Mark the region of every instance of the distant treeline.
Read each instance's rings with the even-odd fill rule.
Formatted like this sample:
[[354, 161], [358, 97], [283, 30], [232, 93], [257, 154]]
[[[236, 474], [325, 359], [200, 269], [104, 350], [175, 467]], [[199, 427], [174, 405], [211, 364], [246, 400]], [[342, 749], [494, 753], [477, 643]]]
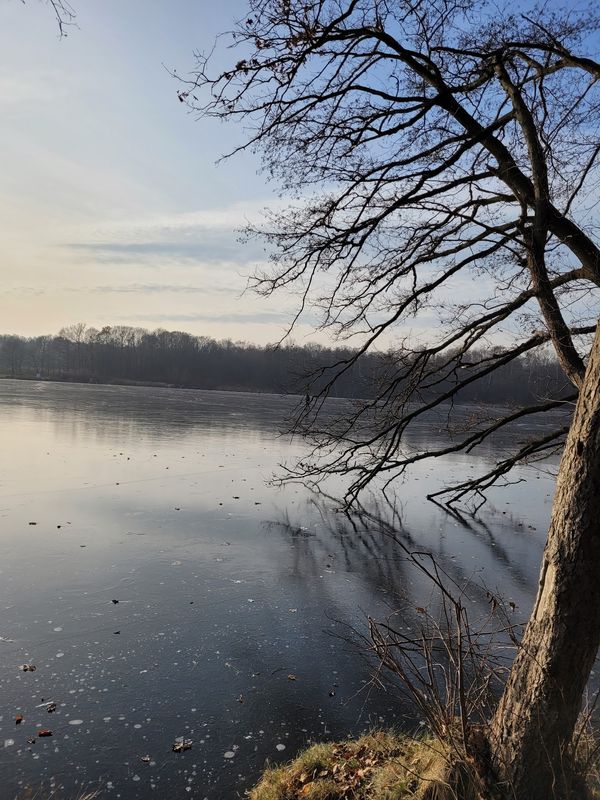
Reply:
[[[272, 346], [263, 347], [243, 342], [221, 341], [177, 331], [156, 330], [152, 331], [126, 326], [107, 326], [99, 330], [81, 323], [62, 329], [59, 334], [27, 338], [14, 335], [0, 335], [0, 375], [6, 377], [47, 379], [60, 381], [162, 385], [193, 388], [282, 393], [315, 393], [325, 377], [310, 386], [307, 375], [352, 356], [351, 348], [328, 348], [316, 344]], [[542, 353], [523, 356], [471, 385], [461, 393], [460, 400], [492, 403], [522, 403], [563, 394], [566, 387], [563, 375], [556, 361]], [[400, 354], [391, 350], [385, 353], [369, 353], [361, 356], [335, 383], [331, 395], [339, 397], [374, 397], [380, 376], [391, 369]]]

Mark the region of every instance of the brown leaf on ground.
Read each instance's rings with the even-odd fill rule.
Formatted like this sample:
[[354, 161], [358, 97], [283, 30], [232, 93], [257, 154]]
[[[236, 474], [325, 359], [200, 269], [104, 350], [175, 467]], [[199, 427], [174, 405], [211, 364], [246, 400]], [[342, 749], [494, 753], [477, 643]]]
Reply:
[[176, 739], [172, 746], [172, 751], [178, 753], [183, 752], [192, 748], [192, 740], [182, 738]]

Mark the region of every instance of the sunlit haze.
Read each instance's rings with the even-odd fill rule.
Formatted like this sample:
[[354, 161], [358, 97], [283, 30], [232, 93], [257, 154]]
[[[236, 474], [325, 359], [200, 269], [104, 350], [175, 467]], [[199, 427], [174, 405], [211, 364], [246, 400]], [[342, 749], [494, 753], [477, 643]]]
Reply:
[[122, 324], [185, 330], [198, 334], [261, 342], [277, 340], [290, 317], [291, 300], [267, 301], [244, 291], [249, 274], [264, 255], [259, 247], [239, 244], [237, 232], [247, 219], [256, 217], [273, 195], [258, 174], [259, 163], [249, 155], [216, 166], [219, 156], [243, 137], [242, 129], [194, 118], [177, 99], [178, 84], [168, 70], [185, 74], [194, 68], [194, 51], [210, 49], [218, 32], [228, 29], [245, 4], [234, 0], [219, 4], [206, 1], [178, 0], [167, 3], [107, 0], [77, 4], [77, 25], [61, 40], [51, 9], [42, 2], [11, 0], [0, 7], [3, 65], [0, 72], [0, 105], [3, 123], [0, 130], [2, 245], [2, 331], [30, 335], [48, 333], [79, 320], [94, 326]]
[[[211, 50], [219, 33], [229, 30], [247, 7], [244, 0], [216, 4], [205, 0], [174, 0], [169, 3], [109, 0], [75, 3], [76, 22], [62, 39], [50, 5], [40, 0], [8, 0], [0, 6], [0, 34], [4, 56], [0, 72], [0, 171], [0, 213], [2, 217], [2, 290], [1, 298], [2, 332], [30, 336], [57, 332], [60, 328], [80, 321], [94, 327], [119, 325], [187, 331], [194, 334], [263, 344], [281, 339], [294, 315], [297, 299], [283, 292], [268, 300], [247, 290], [248, 279], [267, 258], [260, 243], [241, 243], [239, 231], [249, 220], [259, 221], [264, 208], [280, 201], [261, 173], [259, 158], [248, 151], [217, 164], [218, 158], [246, 140], [243, 126], [198, 118], [177, 98], [181, 85], [173, 73], [187, 77], [195, 66], [195, 52]], [[394, 334], [421, 341], [430, 338], [439, 325], [436, 313], [426, 308]], [[330, 342], [328, 335], [314, 331], [319, 319], [311, 308], [295, 327], [294, 337], [300, 344], [312, 340]], [[453, 293], [463, 301], [481, 291], [481, 282], [462, 274], [453, 279]], [[215, 58], [230, 58], [232, 54], [222, 47]], [[395, 339], [381, 337], [383, 347]]]

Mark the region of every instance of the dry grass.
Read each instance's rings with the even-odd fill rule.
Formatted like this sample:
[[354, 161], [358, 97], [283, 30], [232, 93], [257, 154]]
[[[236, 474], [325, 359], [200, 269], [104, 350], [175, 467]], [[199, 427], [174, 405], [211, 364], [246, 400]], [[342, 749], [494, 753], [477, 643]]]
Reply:
[[406, 797], [415, 800], [444, 800], [455, 797], [445, 777], [452, 771], [448, 753], [442, 745], [432, 739], [414, 739], [388, 732], [374, 732], [356, 740], [339, 743], [317, 744], [310, 747], [289, 764], [267, 769], [260, 781], [250, 792], [250, 800], [399, 800]]
[[597, 729], [593, 730], [590, 724], [584, 724], [581, 729], [576, 732], [576, 738], [574, 750], [574, 761], [576, 773], [580, 776], [587, 790], [589, 800], [600, 800], [600, 747]]
[[[480, 782], [472, 779], [473, 774], [468, 764], [452, 754], [449, 748], [433, 738], [416, 739], [390, 732], [374, 732], [358, 739], [336, 743], [316, 744], [303, 751], [295, 760], [284, 765], [267, 768], [258, 784], [248, 793], [251, 800], [478, 800], [487, 795]], [[579, 737], [577, 764], [585, 784], [582, 796], [592, 800], [600, 800], [600, 749], [597, 736]]]

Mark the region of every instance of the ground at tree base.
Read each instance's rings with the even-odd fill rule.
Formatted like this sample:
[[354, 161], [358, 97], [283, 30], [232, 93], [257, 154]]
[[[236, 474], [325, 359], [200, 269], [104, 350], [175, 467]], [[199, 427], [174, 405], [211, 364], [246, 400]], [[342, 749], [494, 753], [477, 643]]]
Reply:
[[[446, 746], [431, 738], [414, 738], [392, 732], [377, 731], [353, 740], [312, 745], [302, 752], [295, 760], [284, 765], [267, 768], [259, 782], [249, 793], [250, 800], [410, 800], [484, 800], [488, 795], [491, 799], [496, 793], [487, 794], [474, 786], [469, 779], [469, 765], [460, 765]], [[595, 778], [589, 789], [588, 800], [600, 800], [600, 783]]]

